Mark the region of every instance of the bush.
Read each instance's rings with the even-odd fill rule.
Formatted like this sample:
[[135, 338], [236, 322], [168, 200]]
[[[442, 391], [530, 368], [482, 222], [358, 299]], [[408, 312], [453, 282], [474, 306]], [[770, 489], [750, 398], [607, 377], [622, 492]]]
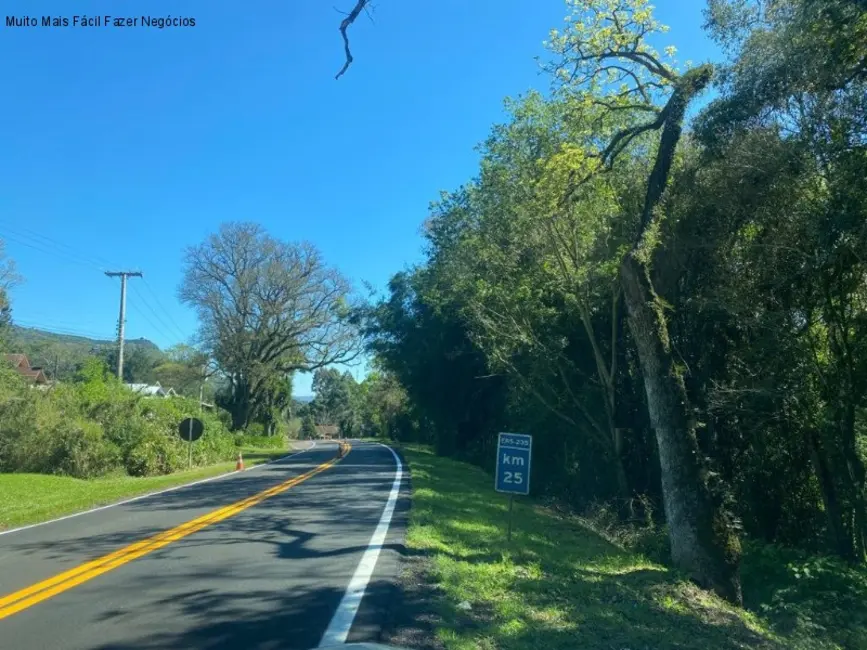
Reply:
[[82, 478], [98, 476], [120, 468], [121, 454], [119, 448], [108, 439], [99, 423], [82, 417], [69, 407], [63, 394], [59, 398], [24, 387], [19, 391], [4, 395], [6, 399], [0, 403], [0, 471], [62, 474]]
[[70, 425], [62, 427], [53, 438], [54, 444], [48, 466], [53, 469], [53, 473], [69, 475], [78, 478], [90, 478], [103, 475], [119, 468], [121, 456], [119, 448], [106, 439], [99, 424], [93, 421], [79, 420]]
[[[136, 396], [106, 373], [99, 363], [91, 363], [82, 368], [76, 383], [59, 385], [48, 391], [34, 390], [6, 372], [0, 375], [0, 472], [58, 473], [83, 478], [93, 477], [122, 469], [131, 475], [142, 476], [169, 473], [186, 467], [188, 448], [178, 435], [177, 425], [188, 416], [200, 417], [205, 426], [204, 436], [193, 444], [193, 464], [204, 465], [232, 459], [236, 453], [234, 437], [225, 424], [227, 414], [221, 411], [200, 413], [198, 401], [184, 398], [158, 399]], [[270, 442], [276, 446], [282, 439]]]
[[171, 473], [181, 468], [186, 457], [181, 452], [182, 443], [178, 437], [171, 437], [160, 431], [148, 428], [127, 452], [125, 460], [126, 469], [129, 474], [135, 476], [146, 476]]
[[244, 435], [248, 435], [252, 437], [262, 437], [266, 435], [265, 428], [263, 424], [259, 422], [253, 422], [247, 425]]
[[285, 436], [279, 435], [270, 436], [260, 435], [239, 434], [235, 436], [235, 444], [237, 447], [246, 446], [267, 449], [284, 449], [288, 448], [288, 442]]

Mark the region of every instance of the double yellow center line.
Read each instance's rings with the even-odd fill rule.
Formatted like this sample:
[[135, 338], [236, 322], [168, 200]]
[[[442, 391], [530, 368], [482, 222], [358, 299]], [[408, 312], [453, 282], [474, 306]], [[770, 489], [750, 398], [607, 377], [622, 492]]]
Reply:
[[330, 468], [348, 453], [351, 445], [341, 445], [339, 456], [307, 472], [247, 498], [216, 510], [171, 529], [137, 542], [30, 586], [0, 598], [0, 620], [5, 618], [132, 561], [155, 551], [213, 524], [220, 522], [287, 490]]

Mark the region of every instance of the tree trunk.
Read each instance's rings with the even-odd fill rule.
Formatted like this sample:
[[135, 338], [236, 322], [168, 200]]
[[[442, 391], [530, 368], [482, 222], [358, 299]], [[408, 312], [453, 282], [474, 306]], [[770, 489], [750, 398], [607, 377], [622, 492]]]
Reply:
[[241, 430], [245, 429], [249, 423], [251, 406], [250, 386], [246, 378], [240, 375], [237, 375], [232, 378], [232, 398], [230, 411], [232, 418], [232, 430]]
[[674, 564], [687, 571], [695, 582], [738, 604], [743, 602], [739, 578], [740, 545], [709, 487], [694, 428], [691, 422], [685, 385], [672, 357], [665, 318], [649, 276], [649, 262], [653, 257], [654, 250], [643, 250], [644, 245], [652, 244], [646, 237], [667, 186], [687, 107], [691, 101], [711, 80], [713, 69], [709, 64], [687, 71], [676, 81], [673, 92], [652, 128], [661, 128], [660, 141], [647, 185], [638, 236], [634, 248], [621, 262], [620, 274], [630, 331], [635, 342], [644, 381], [650, 422], [656, 436], [659, 456], [664, 509], [668, 525]]
[[673, 561], [703, 587], [709, 588], [730, 601], [740, 603], [742, 599], [738, 572], [740, 555], [740, 547], [721, 511], [717, 508], [707, 483], [694, 429], [689, 424], [686, 390], [671, 355], [664, 316], [655, 301], [655, 297], [646, 269], [632, 253], [625, 257], [620, 270], [630, 329], [637, 348], [645, 386], [650, 420], [656, 435], [660, 459], [664, 509], [669, 529]]
[[831, 469], [829, 461], [820, 443], [818, 433], [814, 431], [808, 431], [806, 435], [812, 464], [817, 477], [822, 497], [829, 532], [834, 542], [838, 554], [845, 559], [852, 560], [855, 555], [851, 537], [847, 535], [843, 512]]

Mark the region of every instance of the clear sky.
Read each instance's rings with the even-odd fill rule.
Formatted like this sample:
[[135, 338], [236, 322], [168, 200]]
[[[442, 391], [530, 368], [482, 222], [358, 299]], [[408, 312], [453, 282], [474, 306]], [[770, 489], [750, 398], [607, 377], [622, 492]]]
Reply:
[[[246, 2], [135, 0], [125, 1], [3, 0], [0, 53], [4, 91], [0, 107], [0, 235], [26, 282], [12, 292], [13, 319], [23, 325], [112, 338], [117, 320], [119, 281], [103, 276], [102, 269], [141, 269], [145, 280], [130, 280], [127, 336], [149, 338], [163, 348], [192, 336], [196, 328], [195, 315], [176, 300], [183, 251], [229, 220], [259, 221], [277, 238], [312, 241], [332, 264], [360, 286], [364, 280], [382, 289], [392, 273], [421, 259], [419, 228], [431, 199], [473, 177], [478, 164], [474, 147], [502, 115], [502, 98], [549, 86], [534, 61], [550, 28], [561, 27], [566, 5], [559, 0], [376, 0], [372, 20], [363, 17], [350, 29], [355, 62], [340, 82], [333, 79], [343, 62], [337, 9], [349, 10], [354, 0], [253, 0]], [[180, 16], [196, 18], [195, 28], [6, 28], [4, 15], [75, 16]], [[682, 59], [707, 60], [717, 53], [702, 31], [702, 0], [658, 0], [657, 17], [672, 28], [668, 36]], [[310, 377], [296, 379], [295, 394], [310, 394]]]

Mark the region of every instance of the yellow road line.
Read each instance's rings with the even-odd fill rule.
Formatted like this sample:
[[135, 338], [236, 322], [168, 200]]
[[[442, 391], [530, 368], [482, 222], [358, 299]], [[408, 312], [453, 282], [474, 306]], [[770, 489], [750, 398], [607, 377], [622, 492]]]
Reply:
[[342, 452], [340, 456], [318, 466], [314, 469], [240, 501], [223, 507], [168, 530], [130, 545], [30, 586], [0, 598], [0, 620], [5, 618], [143, 556], [153, 552], [204, 528], [233, 516], [248, 508], [254, 506], [268, 498], [284, 492], [335, 465], [346, 454]]

